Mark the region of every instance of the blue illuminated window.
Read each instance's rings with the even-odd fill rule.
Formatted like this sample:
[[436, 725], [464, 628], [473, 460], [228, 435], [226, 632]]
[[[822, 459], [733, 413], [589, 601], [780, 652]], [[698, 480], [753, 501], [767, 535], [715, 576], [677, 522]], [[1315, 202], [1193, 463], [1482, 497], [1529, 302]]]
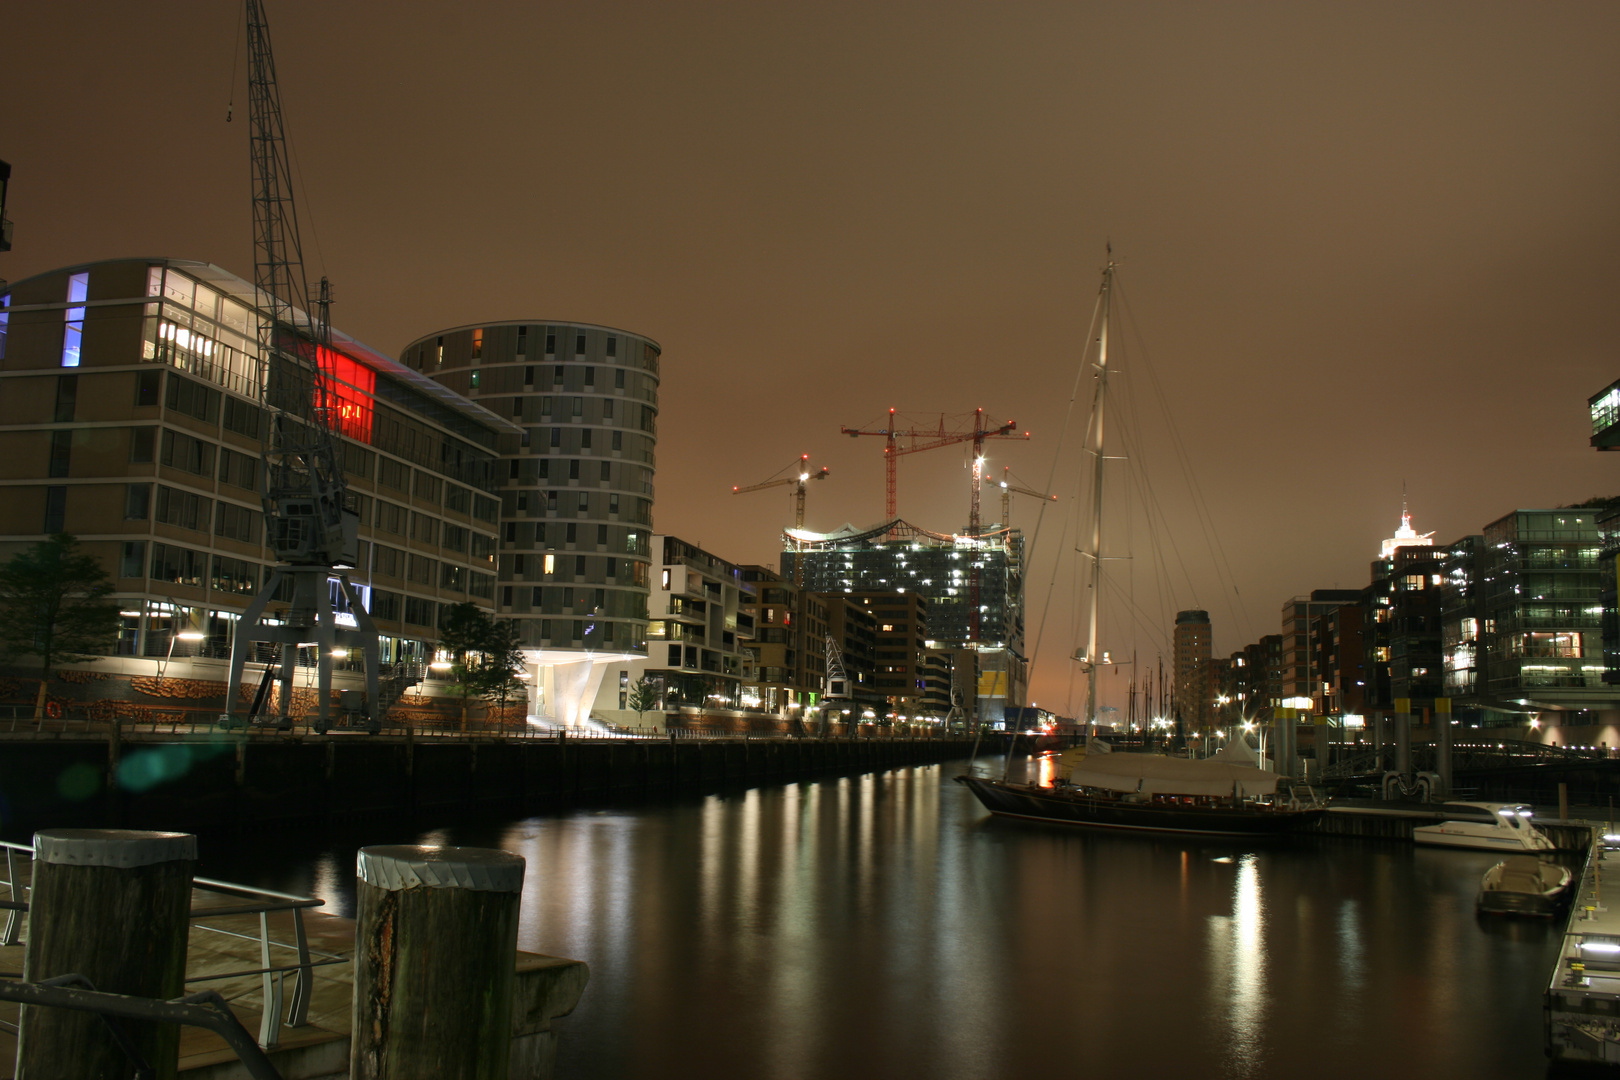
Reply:
[[0, 295], [0, 360], [5, 359], [9, 317], [9, 313], [6, 309], [9, 305], [9, 295]]
[[88, 272], [71, 275], [68, 282], [67, 307], [65, 311], [66, 322], [61, 366], [76, 367], [80, 365], [81, 343], [85, 309], [82, 305], [87, 298]]

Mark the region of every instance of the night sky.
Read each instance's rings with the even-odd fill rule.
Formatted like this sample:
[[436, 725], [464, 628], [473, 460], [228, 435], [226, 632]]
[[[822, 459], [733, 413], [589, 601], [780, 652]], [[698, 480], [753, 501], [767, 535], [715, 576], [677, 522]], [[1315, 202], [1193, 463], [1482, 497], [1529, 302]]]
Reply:
[[[1130, 320], [1120, 361], [1141, 408], [1139, 447], [1185, 569], [1156, 587], [1145, 526], [1113, 538], [1119, 593], [1134, 589], [1137, 615], [1104, 615], [1113, 654], [1154, 654], [1177, 607], [1208, 607], [1222, 654], [1276, 628], [1282, 600], [1317, 587], [1359, 587], [1408, 487], [1416, 527], [1450, 541], [1519, 506], [1552, 506], [1619, 491], [1617, 463], [1589, 449], [1585, 399], [1619, 376], [1620, 6], [1611, 3], [1279, 4], [326, 4], [267, 0], [311, 271], [336, 282], [336, 325], [388, 354], [430, 330], [488, 319], [582, 320], [639, 331], [665, 348], [656, 525], [737, 562], [772, 562], [792, 509], [785, 490], [732, 496], [807, 452], [834, 472], [810, 492], [809, 528], [873, 523], [882, 516], [881, 440], [840, 437], [839, 425], [873, 425], [889, 407], [920, 414], [984, 409], [1035, 433], [1029, 444], [993, 446], [989, 467], [1045, 488], [1097, 288], [1105, 241], [1112, 240]], [[245, 58], [235, 60], [236, 121], [227, 125], [239, 4], [10, 3], [0, 39], [0, 156], [13, 164], [14, 251], [0, 258], [8, 280], [80, 261], [145, 255], [203, 259], [251, 277]], [[966, 524], [964, 454], [942, 449], [901, 462], [900, 514], [939, 532]], [[1069, 577], [1060, 575], [1033, 697], [1062, 711], [1070, 692]], [[1150, 420], [1149, 363], [1184, 444], [1241, 598], [1223, 583], [1162, 421]], [[1048, 515], [1029, 592], [1032, 633], [1059, 553], [1062, 508]], [[1078, 471], [1072, 432], [1052, 487], [1070, 507]], [[1014, 506], [1015, 524], [1034, 524], [1028, 499]]]

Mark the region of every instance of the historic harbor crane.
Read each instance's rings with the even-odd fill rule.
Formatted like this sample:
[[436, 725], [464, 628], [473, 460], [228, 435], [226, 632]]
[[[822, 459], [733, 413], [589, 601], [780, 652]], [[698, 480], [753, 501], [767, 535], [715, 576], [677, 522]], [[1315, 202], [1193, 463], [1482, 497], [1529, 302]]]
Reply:
[[[259, 386], [269, 417], [263, 452], [265, 487], [262, 498], [269, 545], [278, 563], [239, 621], [233, 639], [227, 699], [228, 719], [250, 722], [263, 700], [265, 686], [245, 717], [236, 717], [245, 664], [258, 641], [279, 645], [278, 727], [290, 728], [293, 677], [300, 647], [315, 647], [317, 678], [316, 731], [329, 727], [332, 665], [338, 646], [363, 654], [367, 693], [361, 710], [369, 731], [380, 729], [378, 634], [345, 570], [357, 564], [359, 516], [348, 507], [342, 460], [334, 432], [343, 408], [332, 384], [328, 282], [322, 278], [313, 306], [302, 256], [290, 166], [268, 27], [261, 0], [245, 0], [249, 75], [250, 146], [256, 287], [258, 296]], [[289, 604], [274, 622], [264, 618], [269, 603], [280, 598]], [[340, 602], [347, 607], [353, 629], [338, 629], [336, 608]]]

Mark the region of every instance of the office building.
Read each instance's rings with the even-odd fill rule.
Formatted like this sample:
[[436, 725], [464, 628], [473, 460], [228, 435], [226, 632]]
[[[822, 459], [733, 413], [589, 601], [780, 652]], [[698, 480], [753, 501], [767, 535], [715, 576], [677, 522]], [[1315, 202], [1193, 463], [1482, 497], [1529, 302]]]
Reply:
[[[266, 382], [257, 352], [260, 320], [254, 285], [211, 264], [171, 259], [104, 261], [56, 270], [13, 283], [0, 300], [0, 519], [0, 557], [56, 532], [72, 532], [114, 577], [122, 615], [117, 651], [124, 655], [205, 664], [228, 657], [235, 622], [267, 577], [273, 557], [265, 544], [260, 456], [272, 415], [261, 406]], [[359, 559], [348, 571], [379, 630], [383, 662], [429, 659], [441, 608], [469, 601], [488, 611], [494, 608], [499, 511], [497, 466], [503, 441], [515, 444], [522, 430], [509, 420], [446, 390], [417, 372], [335, 330], [317, 359], [340, 409], [334, 419], [351, 506], [360, 516]], [[202, 675], [221, 679], [222, 662]], [[354, 616], [340, 603], [339, 622]]]

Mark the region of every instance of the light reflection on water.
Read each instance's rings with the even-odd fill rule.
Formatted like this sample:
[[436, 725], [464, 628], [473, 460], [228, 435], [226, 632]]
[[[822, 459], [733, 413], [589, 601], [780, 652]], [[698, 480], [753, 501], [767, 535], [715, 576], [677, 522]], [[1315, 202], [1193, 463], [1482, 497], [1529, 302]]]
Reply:
[[[1405, 1076], [1476, 1079], [1541, 1075], [1539, 994], [1555, 954], [1555, 935], [1545, 925], [1478, 923], [1471, 905], [1489, 856], [1378, 843], [1310, 842], [1260, 847], [1101, 833], [991, 820], [960, 784], [958, 763], [621, 808], [546, 815], [494, 826], [435, 829], [440, 842], [501, 846], [527, 857], [520, 947], [588, 961], [592, 979], [578, 1012], [560, 1022], [559, 1077], [956, 1078], [1134, 1076], [1239, 1078]], [[364, 834], [279, 855], [257, 853], [258, 874], [215, 864], [214, 875], [336, 897], [342, 914], [351, 907], [354, 846], [412, 838]], [[1000, 758], [979, 768], [1000, 775]]]

